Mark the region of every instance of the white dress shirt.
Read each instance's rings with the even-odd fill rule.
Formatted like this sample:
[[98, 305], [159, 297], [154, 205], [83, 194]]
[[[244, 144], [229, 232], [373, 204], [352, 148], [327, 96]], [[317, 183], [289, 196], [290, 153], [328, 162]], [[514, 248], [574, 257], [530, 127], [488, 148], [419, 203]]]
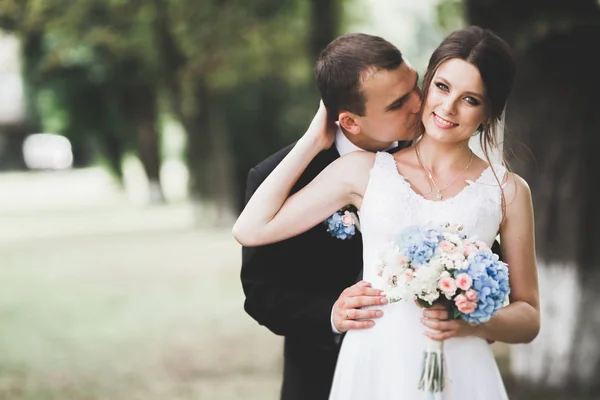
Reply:
[[[349, 153], [356, 151], [367, 151], [357, 146], [348, 139], [342, 130], [338, 125], [334, 140], [334, 144], [341, 157]], [[343, 333], [339, 331], [335, 328], [333, 321], [333, 313], [334, 309], [332, 307], [331, 317], [331, 321], [332, 331], [337, 334]], [[399, 146], [398, 145], [398, 141], [392, 143], [392, 145], [383, 151]]]

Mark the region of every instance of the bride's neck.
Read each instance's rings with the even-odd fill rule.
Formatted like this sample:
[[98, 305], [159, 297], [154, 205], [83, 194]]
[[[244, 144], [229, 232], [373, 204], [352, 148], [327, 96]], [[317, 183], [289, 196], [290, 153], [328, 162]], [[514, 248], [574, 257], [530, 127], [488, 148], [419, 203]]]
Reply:
[[435, 174], [436, 171], [449, 171], [463, 168], [470, 160], [472, 152], [468, 144], [468, 140], [458, 143], [443, 143], [430, 139], [425, 135], [415, 144], [424, 165], [428, 170]]

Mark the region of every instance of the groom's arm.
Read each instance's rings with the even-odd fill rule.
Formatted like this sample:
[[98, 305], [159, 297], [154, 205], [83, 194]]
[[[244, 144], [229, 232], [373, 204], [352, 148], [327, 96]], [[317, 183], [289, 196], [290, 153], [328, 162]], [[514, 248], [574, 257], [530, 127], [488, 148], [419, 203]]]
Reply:
[[[337, 295], [317, 295], [309, 290], [304, 290], [284, 285], [285, 277], [278, 281], [271, 277], [280, 275], [272, 269], [290, 267], [289, 260], [284, 260], [279, 251], [259, 247], [257, 248], [243, 248], [241, 280], [246, 298], [244, 305], [245, 311], [259, 323], [278, 335], [291, 337], [296, 336], [306, 338], [310, 337], [324, 344], [334, 344], [334, 335], [331, 324], [331, 313], [333, 305], [337, 299]], [[310, 285], [310, 278], [306, 278], [306, 285]]]
[[[265, 326], [275, 334], [291, 337], [293, 336], [310, 337], [324, 344], [330, 345], [334, 344], [334, 335], [332, 331], [331, 320], [332, 307], [337, 299], [338, 295], [315, 294], [310, 289], [310, 277], [304, 275], [299, 272], [303, 266], [295, 265], [294, 252], [299, 250], [289, 240], [270, 245], [257, 247], [243, 247], [242, 254], [241, 280], [246, 298], [244, 305], [246, 312], [259, 323]], [[246, 203], [266, 176], [257, 169], [252, 168], [248, 175], [246, 195]], [[286, 279], [298, 279], [300, 275], [305, 282], [306, 290], [299, 288], [297, 281], [292, 285], [285, 285]]]

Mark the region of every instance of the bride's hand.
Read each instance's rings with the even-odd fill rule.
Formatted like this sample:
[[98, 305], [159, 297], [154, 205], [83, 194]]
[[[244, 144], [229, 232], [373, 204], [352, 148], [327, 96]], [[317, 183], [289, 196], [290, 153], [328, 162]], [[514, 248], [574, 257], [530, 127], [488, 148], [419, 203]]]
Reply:
[[423, 325], [433, 331], [426, 330], [425, 335], [433, 340], [442, 341], [454, 337], [474, 336], [476, 332], [476, 327], [468, 323], [462, 319], [449, 319], [449, 312], [445, 306], [437, 304], [430, 308], [423, 309], [423, 315], [421, 321]]
[[327, 111], [322, 101], [320, 101], [319, 109], [313, 118], [309, 127], [302, 139], [308, 140], [315, 145], [319, 147], [320, 150], [325, 150], [331, 147], [333, 143], [337, 126], [335, 122], [328, 117]]

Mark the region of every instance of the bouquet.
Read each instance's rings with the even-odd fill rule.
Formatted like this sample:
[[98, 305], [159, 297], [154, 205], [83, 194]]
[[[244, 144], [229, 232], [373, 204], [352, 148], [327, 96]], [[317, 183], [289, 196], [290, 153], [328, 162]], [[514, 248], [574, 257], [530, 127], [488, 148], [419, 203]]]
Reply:
[[[438, 226], [411, 227], [402, 231], [391, 245], [383, 251], [379, 261], [378, 272], [385, 282], [385, 291], [391, 303], [404, 299], [415, 300], [423, 307], [430, 307], [437, 302], [443, 302], [448, 305], [451, 318], [461, 318], [474, 325], [488, 321], [504, 304], [506, 298], [510, 291], [507, 264], [500, 261], [497, 255], [492, 252], [487, 244], [463, 232], [463, 226], [446, 224]], [[424, 352], [419, 389], [435, 394], [439, 399], [444, 386], [443, 355], [443, 342], [428, 339], [428, 344]]]

